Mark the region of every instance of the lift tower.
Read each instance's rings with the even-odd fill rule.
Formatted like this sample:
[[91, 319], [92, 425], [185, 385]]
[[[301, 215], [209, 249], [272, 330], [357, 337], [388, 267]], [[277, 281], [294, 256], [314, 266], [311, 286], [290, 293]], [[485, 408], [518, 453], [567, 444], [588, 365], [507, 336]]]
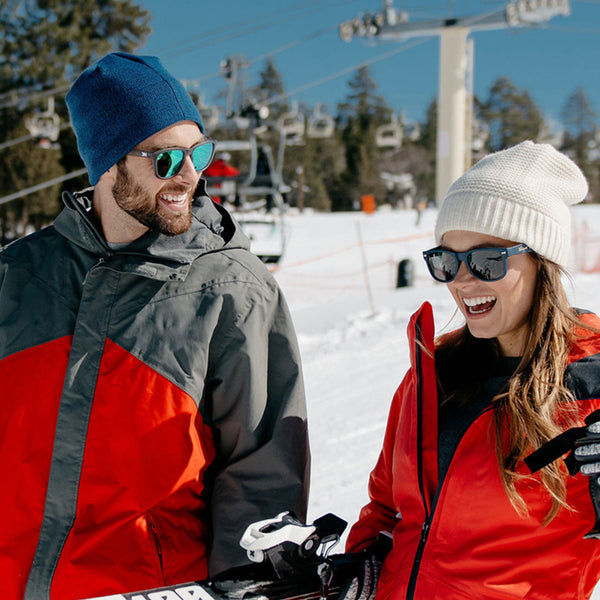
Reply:
[[409, 22], [408, 12], [395, 10], [392, 0], [383, 0], [383, 11], [361, 15], [340, 25], [339, 34], [341, 39], [348, 42], [354, 37], [368, 38], [373, 41], [403, 41], [413, 37], [440, 36], [439, 62], [438, 125], [436, 160], [436, 203], [440, 203], [450, 185], [470, 166], [471, 156], [470, 140], [472, 97], [471, 81], [472, 57], [472, 41], [467, 39], [470, 32], [495, 29], [529, 27], [543, 23], [558, 15], [568, 16], [570, 12], [569, 0], [513, 0], [507, 3], [501, 11], [466, 17]]

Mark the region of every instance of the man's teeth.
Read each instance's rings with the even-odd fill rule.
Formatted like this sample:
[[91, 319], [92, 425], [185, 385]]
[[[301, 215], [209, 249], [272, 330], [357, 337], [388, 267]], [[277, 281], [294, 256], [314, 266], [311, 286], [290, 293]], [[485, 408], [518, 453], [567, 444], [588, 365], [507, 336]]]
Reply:
[[[482, 312], [481, 308], [483, 304], [484, 305], [495, 302], [496, 298], [493, 296], [481, 296], [483, 297], [463, 298], [465, 305], [469, 308], [469, 312], [475, 313], [478, 312]], [[479, 310], [476, 308], [479, 307]]]
[[187, 198], [187, 194], [161, 194], [161, 199], [168, 201], [166, 202], [174, 203], [178, 203], [180, 204], [186, 202]]

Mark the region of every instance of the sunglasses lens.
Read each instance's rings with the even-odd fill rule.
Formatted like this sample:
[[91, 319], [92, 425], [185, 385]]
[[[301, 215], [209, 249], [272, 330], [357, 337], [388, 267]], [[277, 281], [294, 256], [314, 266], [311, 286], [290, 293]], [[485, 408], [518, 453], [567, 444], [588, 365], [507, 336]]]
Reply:
[[433, 278], [441, 282], [449, 282], [455, 277], [458, 270], [458, 261], [454, 253], [442, 250], [438, 250], [430, 252], [426, 256], [426, 260], [429, 271]]
[[205, 169], [211, 162], [214, 150], [214, 145], [211, 141], [200, 145], [195, 148], [192, 153], [192, 160], [196, 171], [200, 171]]
[[177, 174], [181, 167], [185, 156], [184, 152], [180, 150], [168, 150], [160, 153], [156, 158], [156, 171], [159, 177], [165, 179], [172, 177]]
[[470, 252], [467, 257], [468, 266], [473, 274], [480, 279], [490, 281], [501, 279], [506, 273], [506, 262], [502, 253], [498, 250], [492, 248], [490, 249], [477, 249]]

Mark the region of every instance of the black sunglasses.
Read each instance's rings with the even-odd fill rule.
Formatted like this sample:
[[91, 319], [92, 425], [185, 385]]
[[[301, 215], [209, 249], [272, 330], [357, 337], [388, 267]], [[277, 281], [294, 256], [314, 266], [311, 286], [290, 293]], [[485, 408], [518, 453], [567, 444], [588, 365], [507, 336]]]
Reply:
[[140, 150], [131, 150], [127, 155], [149, 158], [153, 161], [154, 172], [159, 179], [168, 179], [173, 177], [179, 173], [187, 156], [191, 156], [194, 167], [197, 172], [204, 170], [211, 163], [215, 151], [216, 141], [210, 138], [207, 138], [190, 148], [184, 148], [176, 147], [163, 149], [152, 152]]
[[507, 258], [514, 255], [533, 252], [526, 244], [519, 244], [508, 248], [495, 247], [483, 248], [477, 248], [463, 252], [456, 252], [438, 247], [423, 252], [423, 256], [431, 275], [435, 280], [446, 283], [453, 281], [457, 275], [461, 260], [465, 264], [470, 273], [478, 279], [486, 281], [496, 281], [502, 279], [507, 274]]

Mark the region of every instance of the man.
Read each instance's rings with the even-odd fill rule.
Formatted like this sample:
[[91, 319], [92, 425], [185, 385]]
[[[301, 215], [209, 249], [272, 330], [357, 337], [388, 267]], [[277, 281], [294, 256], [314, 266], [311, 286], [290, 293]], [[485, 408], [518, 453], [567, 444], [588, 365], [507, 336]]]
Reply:
[[81, 156], [87, 167], [92, 188], [64, 196], [65, 207], [52, 226], [17, 241], [0, 252], [0, 515], [0, 585], [3, 600], [70, 600], [200, 579], [248, 561], [238, 542], [247, 524], [290, 510], [304, 520], [308, 493], [309, 459], [303, 386], [297, 343], [286, 305], [273, 278], [248, 248], [248, 241], [228, 213], [205, 196], [201, 174], [213, 157], [215, 143], [205, 136], [200, 115], [184, 88], [153, 58], [114, 52], [83, 72], [66, 97]]

